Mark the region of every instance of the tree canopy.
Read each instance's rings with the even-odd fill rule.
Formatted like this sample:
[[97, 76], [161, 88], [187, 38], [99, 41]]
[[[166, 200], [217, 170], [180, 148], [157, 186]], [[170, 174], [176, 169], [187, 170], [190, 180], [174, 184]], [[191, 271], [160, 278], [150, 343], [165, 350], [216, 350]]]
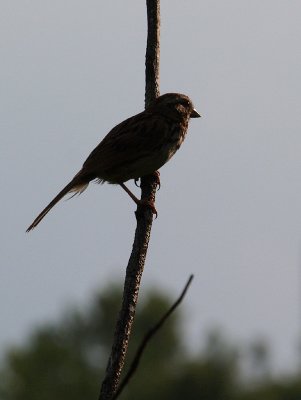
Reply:
[[[22, 346], [15, 346], [8, 350], [4, 358], [0, 372], [0, 400], [68, 400], [97, 399], [99, 392], [101, 379], [103, 375], [110, 349], [113, 331], [121, 295], [121, 291], [115, 286], [111, 286], [105, 291], [96, 295], [88, 306], [65, 311], [59, 320], [37, 328]], [[120, 397], [125, 400], [136, 399], [150, 400], [155, 398], [179, 400], [185, 398], [193, 400], [300, 400], [301, 388], [301, 378], [297, 373], [284, 379], [271, 378], [268, 372], [268, 352], [264, 343], [258, 342], [250, 346], [249, 361], [254, 373], [246, 377], [242, 372], [241, 351], [226, 340], [220, 332], [212, 331], [208, 336], [205, 346], [191, 354], [184, 345], [181, 312], [177, 311], [156, 335], [145, 352], [138, 370]], [[171, 300], [161, 292], [151, 290], [139, 304], [133, 334], [131, 339], [125, 372], [142, 338], [148, 330], [170, 306]]]

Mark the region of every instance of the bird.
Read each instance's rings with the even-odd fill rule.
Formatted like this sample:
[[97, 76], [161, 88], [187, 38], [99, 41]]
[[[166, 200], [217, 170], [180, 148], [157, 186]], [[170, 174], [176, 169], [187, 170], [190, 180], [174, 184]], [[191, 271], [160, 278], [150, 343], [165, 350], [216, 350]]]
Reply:
[[[90, 154], [79, 171], [73, 178], [54, 198], [35, 219], [25, 232], [28, 232], [35, 228], [52, 208], [68, 193], [80, 194], [87, 188], [90, 182], [118, 184], [127, 192], [137, 205], [142, 204], [143, 200], [138, 200], [134, 194], [130, 191], [124, 183], [133, 178], [136, 182], [139, 178], [156, 172], [171, 158], [180, 147], [184, 140], [187, 133], [190, 118], [196, 118], [200, 117], [189, 97], [179, 93], [166, 93], [158, 97], [143, 111], [125, 120], [117, 125], [110, 131]], [[149, 203], [150, 208], [156, 214], [154, 204]]]

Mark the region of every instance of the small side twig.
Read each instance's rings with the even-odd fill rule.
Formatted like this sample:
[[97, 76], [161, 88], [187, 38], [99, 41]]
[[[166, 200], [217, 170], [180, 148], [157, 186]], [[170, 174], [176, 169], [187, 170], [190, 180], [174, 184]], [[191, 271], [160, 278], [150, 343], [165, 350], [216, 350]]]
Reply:
[[139, 365], [142, 356], [148, 343], [163, 325], [169, 317], [182, 301], [191, 283], [194, 276], [191, 274], [182, 292], [178, 298], [174, 303], [168, 310], [160, 319], [146, 334], [143, 338], [137, 350], [133, 360], [131, 364], [127, 373], [121, 382], [112, 400], [116, 400], [128, 383], [136, 371]]

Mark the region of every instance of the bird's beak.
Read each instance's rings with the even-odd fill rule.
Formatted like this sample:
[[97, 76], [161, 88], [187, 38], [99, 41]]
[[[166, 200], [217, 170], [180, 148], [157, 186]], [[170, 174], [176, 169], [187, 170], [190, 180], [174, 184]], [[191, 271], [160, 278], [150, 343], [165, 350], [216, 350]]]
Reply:
[[201, 117], [201, 116], [194, 108], [190, 115], [191, 118], [197, 118]]

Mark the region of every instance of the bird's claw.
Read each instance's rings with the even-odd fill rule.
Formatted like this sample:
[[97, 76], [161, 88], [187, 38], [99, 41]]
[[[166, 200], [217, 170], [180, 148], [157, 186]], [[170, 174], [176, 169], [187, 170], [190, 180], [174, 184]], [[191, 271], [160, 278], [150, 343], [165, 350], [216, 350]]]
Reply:
[[[155, 179], [155, 183], [157, 186], [158, 187], [157, 190], [160, 190], [161, 186], [160, 179], [160, 175], [159, 171], [155, 171], [153, 174], [153, 175]], [[140, 188], [141, 186], [142, 185], [138, 183], [140, 179], [141, 178], [134, 178], [134, 180], [135, 186]]]
[[142, 207], [146, 207], [150, 209], [153, 215], [155, 215], [155, 219], [157, 219], [158, 215], [158, 213], [155, 207], [155, 205], [153, 201], [144, 199], [139, 201], [139, 206]]
[[155, 182], [157, 186], [157, 190], [159, 191], [161, 187], [160, 177], [160, 173], [159, 171], [155, 171], [153, 174], [155, 178]]

